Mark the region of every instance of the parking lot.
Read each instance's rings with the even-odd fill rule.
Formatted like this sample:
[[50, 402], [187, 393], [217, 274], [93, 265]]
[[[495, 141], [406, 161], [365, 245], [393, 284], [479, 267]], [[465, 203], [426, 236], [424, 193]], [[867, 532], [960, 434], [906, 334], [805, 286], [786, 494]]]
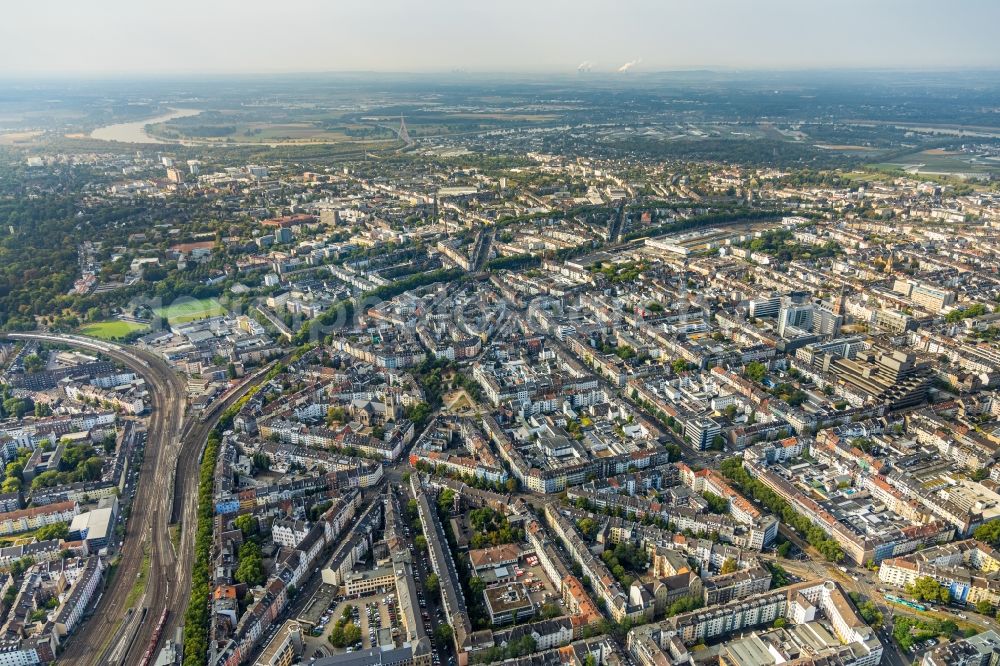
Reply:
[[537, 608], [547, 603], [560, 604], [561, 596], [550, 580], [541, 564], [529, 565], [525, 562], [519, 566], [524, 575], [516, 577], [518, 581], [523, 583], [528, 590], [530, 598]]
[[[419, 606], [418, 610], [423, 620], [425, 634], [435, 646], [432, 655], [432, 663], [436, 666], [444, 664], [454, 664], [454, 656], [451, 652], [450, 645], [439, 646], [435, 639], [435, 631], [440, 624], [448, 624], [440, 604], [440, 592], [432, 593], [425, 592], [424, 583], [427, 577], [432, 571], [427, 550], [416, 548], [414, 531], [408, 527], [403, 532], [410, 545], [413, 556], [413, 571], [417, 593]], [[408, 493], [403, 497], [409, 497]]]
[[[397, 602], [393, 593], [369, 595], [361, 598], [335, 601], [328, 609], [319, 616], [319, 622], [311, 633], [306, 636], [307, 654], [312, 654], [318, 650], [326, 654], [348, 652], [391, 644], [397, 646], [401, 645], [400, 637], [402, 630], [401, 619]], [[350, 608], [350, 621], [361, 630], [361, 641], [344, 648], [334, 648], [329, 641], [329, 636], [347, 608]]]

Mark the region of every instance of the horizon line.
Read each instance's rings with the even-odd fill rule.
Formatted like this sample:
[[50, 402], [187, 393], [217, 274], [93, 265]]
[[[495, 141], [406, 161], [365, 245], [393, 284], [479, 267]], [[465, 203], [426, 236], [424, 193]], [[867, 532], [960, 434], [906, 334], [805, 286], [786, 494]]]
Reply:
[[160, 79], [171, 78], [203, 79], [225, 77], [326, 76], [469, 77], [505, 76], [510, 77], [556, 77], [581, 79], [596, 78], [624, 81], [651, 76], [675, 74], [828, 74], [832, 73], [859, 74], [890, 73], [921, 74], [965, 73], [1000, 73], [1000, 64], [987, 65], [917, 66], [874, 65], [868, 66], [745, 67], [717, 65], [632, 70], [621, 73], [612, 69], [583, 71], [574, 69], [457, 69], [397, 70], [384, 69], [246, 70], [111, 71], [107, 70], [79, 71], [0, 71], [0, 80], [109, 80], [135, 78]]

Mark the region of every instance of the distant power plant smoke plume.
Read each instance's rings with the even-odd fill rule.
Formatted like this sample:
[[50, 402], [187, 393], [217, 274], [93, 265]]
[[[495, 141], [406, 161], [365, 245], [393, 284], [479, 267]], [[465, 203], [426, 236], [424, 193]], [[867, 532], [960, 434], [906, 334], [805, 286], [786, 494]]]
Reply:
[[626, 72], [630, 70], [643, 61], [641, 57], [634, 60], [625, 63], [620, 67], [618, 68], [617, 72]]

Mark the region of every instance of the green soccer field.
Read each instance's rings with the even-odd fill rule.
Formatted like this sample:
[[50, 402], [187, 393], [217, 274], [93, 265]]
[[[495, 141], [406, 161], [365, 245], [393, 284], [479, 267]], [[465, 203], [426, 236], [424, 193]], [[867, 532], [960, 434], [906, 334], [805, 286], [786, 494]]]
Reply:
[[113, 340], [123, 338], [134, 332], [148, 330], [148, 325], [138, 323], [118, 320], [105, 321], [88, 324], [78, 329], [81, 334], [106, 340]]
[[171, 325], [181, 324], [195, 320], [224, 315], [228, 312], [215, 298], [207, 298], [198, 300], [192, 299], [181, 300], [170, 305], [154, 309], [154, 313], [160, 317], [165, 317]]

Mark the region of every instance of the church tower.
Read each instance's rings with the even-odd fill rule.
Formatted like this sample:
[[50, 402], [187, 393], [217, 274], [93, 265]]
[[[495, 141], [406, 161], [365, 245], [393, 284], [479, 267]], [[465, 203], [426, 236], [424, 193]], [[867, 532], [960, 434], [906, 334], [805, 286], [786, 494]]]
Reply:
[[846, 297], [844, 285], [841, 285], [839, 294], [833, 305], [833, 313], [836, 315], [844, 315], [846, 308]]
[[387, 391], [386, 396], [386, 404], [385, 408], [386, 412], [386, 420], [397, 421], [403, 417], [403, 411], [399, 399], [399, 397], [395, 391]]
[[892, 274], [894, 271], [894, 254], [891, 250], [887, 262], [886, 261], [884, 272], [887, 274]]

